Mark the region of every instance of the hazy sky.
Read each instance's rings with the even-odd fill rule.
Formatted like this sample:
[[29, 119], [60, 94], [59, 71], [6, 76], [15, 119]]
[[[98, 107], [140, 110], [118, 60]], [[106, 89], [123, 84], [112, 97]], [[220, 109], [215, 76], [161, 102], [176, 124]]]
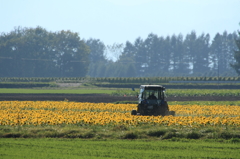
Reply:
[[114, 43], [124, 43], [127, 41], [134, 42], [136, 38], [140, 37], [144, 39], [151, 33], [157, 34], [158, 36], [177, 35], [181, 33], [185, 36], [194, 29], [199, 36], [202, 33], [209, 33], [212, 39], [217, 32], [222, 33], [226, 30], [229, 34], [240, 29], [239, 23], [240, 21], [240, 0], [0, 0], [0, 20], [1, 18], [0, 32], [11, 32], [16, 26], [29, 27], [33, 27], [40, 26], [50, 31], [70, 30], [79, 33], [82, 39], [88, 39], [90, 38], [99, 39], [107, 45], [110, 45]]

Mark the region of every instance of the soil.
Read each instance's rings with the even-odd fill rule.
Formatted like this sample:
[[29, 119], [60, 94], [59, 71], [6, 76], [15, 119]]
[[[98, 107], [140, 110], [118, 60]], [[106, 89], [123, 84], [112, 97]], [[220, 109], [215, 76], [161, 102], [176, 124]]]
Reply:
[[[137, 97], [130, 96], [132, 97], [125, 96], [127, 97], [121, 96], [112, 96], [105, 94], [6, 94], [2, 93], [4, 94], [0, 94], [0, 101], [11, 101], [15, 100], [22, 101], [64, 101], [64, 100], [80, 102], [102, 103], [111, 103], [121, 101], [138, 101]], [[211, 96], [206, 96], [204, 97], [169, 97], [168, 96], [167, 101], [235, 101], [240, 100], [240, 97], [229, 97]]]
[[60, 87], [71, 87], [69, 88], [77, 87], [81, 86], [81, 83], [55, 83]]

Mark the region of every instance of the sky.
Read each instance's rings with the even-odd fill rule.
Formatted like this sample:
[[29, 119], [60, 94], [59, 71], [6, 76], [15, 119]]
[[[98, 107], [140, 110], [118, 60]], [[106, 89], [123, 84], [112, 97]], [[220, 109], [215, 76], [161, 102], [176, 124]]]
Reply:
[[64, 30], [68, 30], [79, 33], [80, 37], [87, 40], [91, 38], [95, 39], [99, 39], [106, 45], [118, 44], [122, 43], [125, 44], [127, 40], [133, 43], [138, 37], [140, 37], [145, 40], [149, 34], [152, 33], [163, 37], [181, 34], [184, 36], [194, 30], [199, 35], [203, 33], [209, 33], [212, 39], [217, 33], [221, 34], [225, 31], [232, 33], [235, 31], [240, 30], [240, 0], [0, 0], [0, 17], [1, 21], [0, 28], [0, 33], [8, 33], [18, 26], [25, 27], [29, 27], [33, 28], [39, 26], [54, 32]]

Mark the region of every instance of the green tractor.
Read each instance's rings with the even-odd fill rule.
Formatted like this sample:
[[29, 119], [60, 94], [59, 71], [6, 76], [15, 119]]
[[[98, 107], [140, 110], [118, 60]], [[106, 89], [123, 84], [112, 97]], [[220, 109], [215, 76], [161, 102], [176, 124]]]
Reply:
[[174, 117], [175, 113], [174, 111], [169, 111], [169, 108], [166, 100], [165, 99], [165, 87], [164, 87], [160, 85], [141, 85], [140, 88], [140, 92], [138, 98], [139, 98], [139, 102], [137, 108], [137, 110], [132, 110], [131, 115], [136, 115], [157, 116], [162, 115], [160, 116], [173, 115]]

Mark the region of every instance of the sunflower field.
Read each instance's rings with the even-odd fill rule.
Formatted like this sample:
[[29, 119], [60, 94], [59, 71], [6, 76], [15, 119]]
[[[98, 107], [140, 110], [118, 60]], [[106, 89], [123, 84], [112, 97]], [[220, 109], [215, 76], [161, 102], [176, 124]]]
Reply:
[[93, 125], [114, 126], [121, 125], [135, 127], [146, 125], [173, 126], [187, 127], [222, 126], [227, 126], [240, 127], [240, 106], [226, 106], [215, 105], [211, 106], [203, 105], [170, 105], [169, 109], [176, 112], [176, 116], [132, 116], [130, 113], [132, 109], [136, 109], [137, 104], [123, 104], [101, 103], [82, 103], [63, 101], [0, 101], [0, 125], [17, 126], [30, 125], [34, 126], [45, 125]]

